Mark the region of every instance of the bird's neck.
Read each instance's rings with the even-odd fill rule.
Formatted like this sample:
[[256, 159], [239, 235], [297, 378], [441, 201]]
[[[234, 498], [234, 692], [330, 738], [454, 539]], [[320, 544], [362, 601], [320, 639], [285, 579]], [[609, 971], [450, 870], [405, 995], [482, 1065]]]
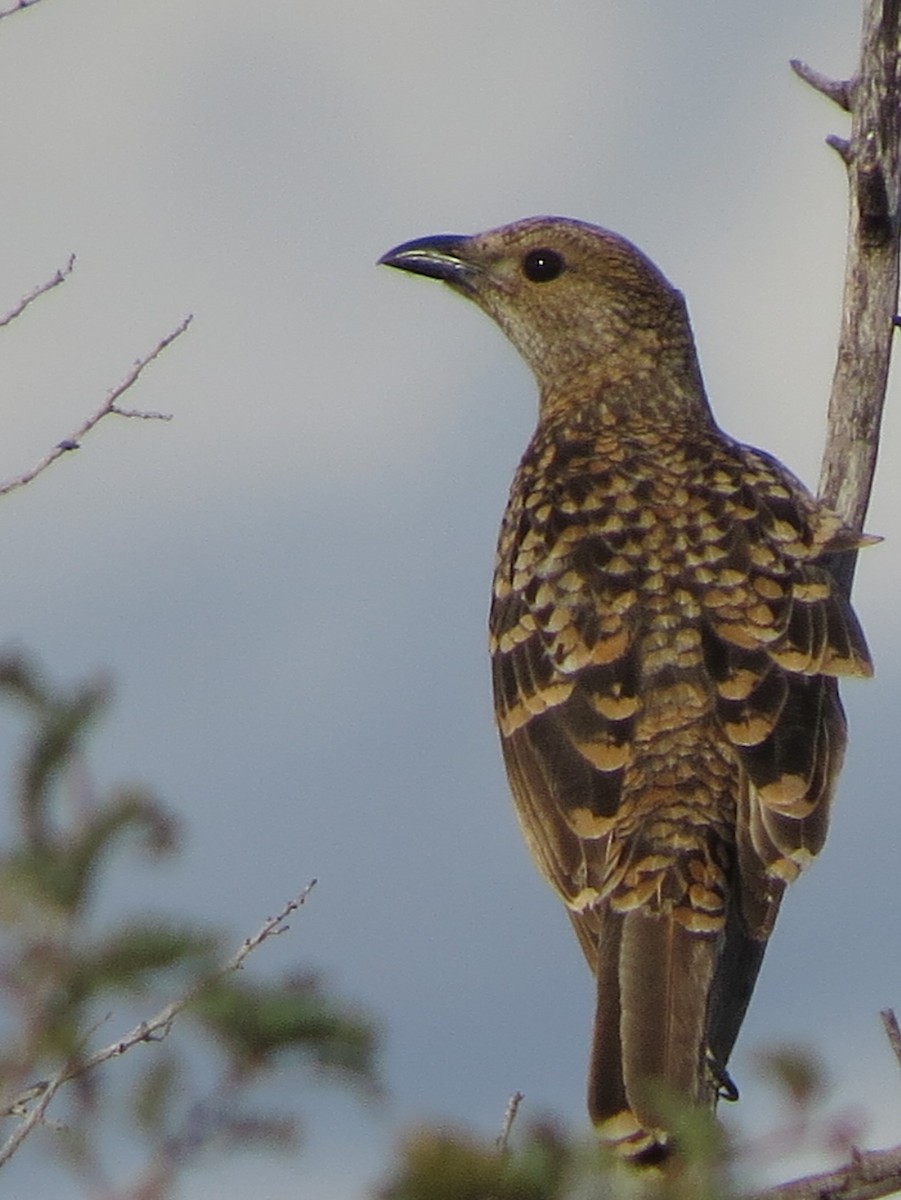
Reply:
[[677, 434], [681, 430], [690, 435], [715, 426], [696, 359], [674, 364], [658, 364], [649, 369], [629, 370], [628, 363], [607, 359], [596, 364], [593, 370], [582, 369], [577, 375], [543, 384], [540, 395], [540, 419], [542, 423], [574, 425], [588, 431], [614, 428], [639, 435], [643, 430], [658, 434], [665, 429]]
[[610, 427], [695, 430], [713, 425], [690, 325], [681, 303], [671, 320], [654, 325], [607, 321], [604, 327], [594, 330], [590, 346], [570, 339], [566, 348], [556, 347], [557, 352], [532, 362], [540, 387], [540, 415], [542, 421], [573, 420], [584, 426]]

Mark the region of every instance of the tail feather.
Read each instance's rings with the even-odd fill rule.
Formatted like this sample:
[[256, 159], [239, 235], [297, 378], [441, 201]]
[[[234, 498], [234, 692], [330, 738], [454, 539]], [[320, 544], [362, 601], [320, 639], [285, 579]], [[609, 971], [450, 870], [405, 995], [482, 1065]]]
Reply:
[[[707, 1046], [714, 1071], [723, 1080], [728, 1080], [726, 1068], [745, 1015], [763, 959], [767, 943], [766, 936], [754, 937], [748, 931], [746, 923], [733, 904], [729, 909], [724, 941], [717, 963], [708, 1003]], [[777, 909], [780, 889], [774, 885], [771, 890], [775, 895], [772, 905]]]
[[629, 1108], [623, 1074], [621, 1032], [621, 995], [619, 966], [624, 918], [608, 909], [604, 912], [603, 930], [599, 942], [602, 948], [597, 963], [596, 1009], [590, 1065], [588, 1105], [590, 1117], [595, 1124], [600, 1124]]
[[664, 1119], [658, 1110], [656, 1085], [692, 1104], [712, 1102], [706, 1059], [707, 1006], [718, 954], [718, 940], [714, 935], [688, 931], [673, 915], [637, 909], [624, 913], [606, 912], [597, 977], [597, 1005], [589, 1082], [589, 1112], [602, 1137], [616, 1143], [630, 1156], [644, 1156], [666, 1147], [669, 1137]]

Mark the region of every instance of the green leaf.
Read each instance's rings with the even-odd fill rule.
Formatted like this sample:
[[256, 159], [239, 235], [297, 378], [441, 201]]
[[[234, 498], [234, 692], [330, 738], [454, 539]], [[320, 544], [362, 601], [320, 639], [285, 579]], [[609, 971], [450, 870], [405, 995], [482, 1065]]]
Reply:
[[374, 1083], [375, 1036], [372, 1026], [357, 1013], [339, 1006], [312, 978], [290, 978], [281, 982], [253, 984], [232, 979], [216, 981], [207, 987], [191, 1008], [194, 1013], [237, 1061], [240, 1066], [247, 1068], [268, 1066], [275, 1057], [298, 1051], [320, 1067], [349, 1073], [361, 1082]]

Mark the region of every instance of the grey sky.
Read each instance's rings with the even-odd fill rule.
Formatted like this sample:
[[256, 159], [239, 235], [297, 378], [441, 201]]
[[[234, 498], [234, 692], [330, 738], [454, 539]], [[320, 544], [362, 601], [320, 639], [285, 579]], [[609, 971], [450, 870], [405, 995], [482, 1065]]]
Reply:
[[[836, 75], [853, 69], [859, 18], [854, 2], [765, 0], [747, 7], [714, 0], [307, 0], [303, 2], [57, 0], [0, 22], [4, 236], [0, 237], [0, 311], [78, 252], [76, 275], [3, 334], [2, 477], [18, 472], [70, 431], [124, 372], [189, 310], [196, 323], [134, 392], [133, 402], [177, 414], [169, 426], [106, 421], [80, 452], [3, 505], [2, 642], [29, 646], [64, 680], [107, 667], [118, 693], [94, 760], [101, 779], [141, 778], [183, 814], [190, 834], [184, 857], [161, 874], [123, 871], [113, 883], [123, 905], [192, 909], [244, 935], [315, 874], [322, 882], [291, 935], [259, 954], [256, 970], [312, 964], [381, 1019], [389, 1102], [377, 1113], [333, 1093], [305, 1093], [311, 1143], [299, 1161], [192, 1174], [182, 1200], [245, 1196], [251, 1169], [256, 1200], [285, 1193], [348, 1200], [383, 1170], [389, 1139], [414, 1119], [440, 1118], [494, 1131], [512, 1089], [524, 1090], [531, 1115], [551, 1108], [581, 1128], [592, 987], [562, 911], [529, 865], [513, 820], [491, 722], [484, 628], [493, 544], [510, 477], [534, 422], [535, 393], [525, 368], [483, 316], [433, 285], [374, 268], [377, 255], [403, 239], [438, 231], [469, 232], [542, 211], [581, 216], [633, 238], [688, 295], [713, 408], [728, 432], [771, 450], [811, 483], [816, 475], [840, 299], [846, 204], [843, 169], [822, 138], [843, 128], [839, 113], [793, 78], [786, 61], [795, 54]], [[897, 480], [901, 430], [891, 406], [869, 527], [888, 541], [862, 556], [856, 599], [877, 661], [877, 681], [844, 688], [853, 734], [829, 846], [788, 897], [733, 1065], [744, 1099], [724, 1115], [734, 1127], [759, 1132], [773, 1122], [771, 1095], [754, 1080], [753, 1051], [778, 1040], [803, 1041], [821, 1050], [836, 1084], [835, 1106], [870, 1114], [870, 1143], [897, 1139], [901, 1084], [880, 1036], [878, 1009], [901, 999], [897, 928], [901, 670]], [[17, 1187], [34, 1189], [24, 1160]]]

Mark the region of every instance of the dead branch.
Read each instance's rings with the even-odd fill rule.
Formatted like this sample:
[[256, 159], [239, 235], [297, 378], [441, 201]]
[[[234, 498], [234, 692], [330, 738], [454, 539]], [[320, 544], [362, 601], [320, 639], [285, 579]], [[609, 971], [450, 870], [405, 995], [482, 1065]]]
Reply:
[[893, 1009], [885, 1009], [880, 1014], [888, 1040], [899, 1066], [901, 1066], [901, 1032], [896, 1015]]
[[[874, 477], [893, 338], [897, 320], [899, 257], [899, 207], [901, 188], [901, 6], [898, 0], [865, 0], [859, 69], [849, 82], [832, 82], [800, 61], [791, 63], [798, 76], [852, 114], [851, 139], [829, 138], [828, 143], [839, 152], [848, 170], [850, 209], [841, 331], [829, 405], [827, 437], [820, 478], [820, 496], [858, 532], [862, 530]], [[884, 1150], [856, 1152], [851, 1162], [834, 1171], [799, 1179], [756, 1194], [755, 1200], [871, 1200], [901, 1190], [901, 1145]], [[844, 590], [851, 592], [856, 554], [842, 554], [832, 566]], [[894, 1052], [898, 1055], [901, 1039], [895, 1040], [883, 1014]]]
[[851, 110], [851, 85], [849, 80], [833, 80], [801, 60], [793, 59], [789, 61], [793, 70], [806, 82], [812, 87], [836, 103], [847, 112]]
[[[852, 81], [831, 82], [803, 63], [791, 63], [799, 76], [852, 114], [850, 141], [831, 138], [829, 143], [839, 150], [848, 170], [850, 209], [841, 331], [829, 405], [827, 438], [820, 476], [820, 496], [856, 530], [862, 531], [876, 467], [880, 430], [898, 303], [899, 244], [899, 198], [901, 194], [901, 54], [898, 0], [865, 0], [859, 69]], [[857, 556], [843, 553], [834, 564], [842, 586], [850, 593]]]
[[[901, 1188], [901, 1144], [887, 1149], [868, 1151], [855, 1151], [850, 1162], [834, 1170], [805, 1177], [755, 1193], [749, 1200], [877, 1200], [895, 1195]], [[890, 1046], [897, 1060], [901, 1063], [901, 1033], [893, 1010], [885, 1010], [880, 1014]]]
[[119, 1039], [94, 1053], [65, 1064], [49, 1079], [36, 1082], [5, 1106], [0, 1116], [19, 1116], [24, 1118], [0, 1149], [0, 1167], [5, 1165], [32, 1131], [43, 1122], [50, 1102], [63, 1085], [92, 1071], [104, 1063], [121, 1056], [138, 1044], [163, 1040], [168, 1035], [177, 1016], [195, 1000], [202, 990], [213, 980], [224, 977], [242, 968], [247, 957], [267, 940], [284, 932], [290, 927], [284, 923], [289, 916], [303, 905], [316, 883], [313, 878], [296, 898], [288, 902], [276, 916], [268, 918], [254, 935], [246, 939], [232, 956], [211, 976], [206, 976], [148, 1020], [142, 1022]]
[[74, 253], [69, 258], [65, 267], [58, 269], [53, 277], [35, 288], [20, 301], [0, 319], [0, 327], [7, 326], [27, 309], [29, 305], [42, 295], [62, 284], [72, 272], [77, 258]]
[[[754, 1194], [749, 1200], [877, 1200], [895, 1195], [901, 1188], [901, 1144], [884, 1150], [855, 1151], [850, 1162], [834, 1170], [801, 1178]], [[893, 1010], [885, 1010], [880, 1014], [890, 1046], [897, 1060], [901, 1063], [901, 1033]]]
[[858, 1152], [852, 1162], [833, 1171], [813, 1175], [755, 1193], [752, 1200], [877, 1200], [894, 1195], [901, 1186], [901, 1145], [889, 1149]]
[[0, 19], [7, 17], [28, 8], [32, 7], [41, 1], [39, 0], [17, 0], [17, 2], [0, 11]]
[[506, 1153], [512, 1128], [520, 1106], [524, 1098], [524, 1093], [517, 1090], [509, 1098], [500, 1132], [496, 1140], [496, 1147], [499, 1152]]
[[88, 433], [105, 417], [112, 415], [135, 419], [168, 421], [172, 419], [172, 414], [153, 411], [120, 408], [117, 402], [136, 383], [143, 372], [166, 348], [186, 331], [193, 318], [190, 314], [171, 332], [160, 340], [150, 353], [137, 361], [119, 385], [110, 391], [103, 403], [68, 436], [60, 441], [31, 468], [17, 476], [0, 484], [0, 497], [28, 484], [66, 453], [79, 449], [82, 438]]

